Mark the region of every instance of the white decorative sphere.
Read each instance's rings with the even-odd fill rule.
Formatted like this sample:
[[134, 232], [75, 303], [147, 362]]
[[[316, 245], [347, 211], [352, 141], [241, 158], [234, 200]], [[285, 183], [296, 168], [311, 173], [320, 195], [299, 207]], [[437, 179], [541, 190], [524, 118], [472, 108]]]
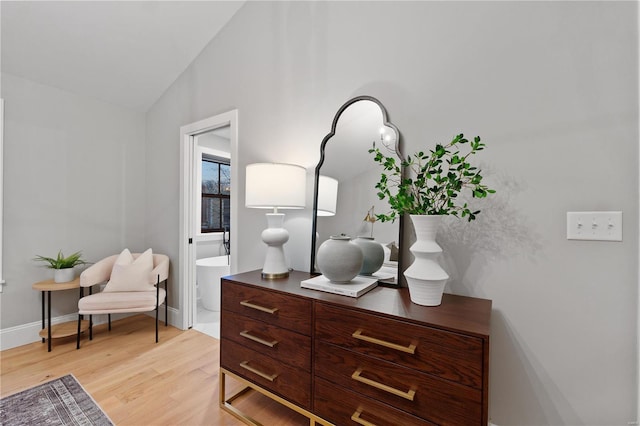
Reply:
[[320, 245], [317, 254], [317, 261], [318, 267], [324, 276], [332, 282], [337, 283], [347, 283], [357, 276], [362, 267], [364, 257], [362, 251], [357, 245], [350, 241], [350, 237], [346, 236], [332, 236]]
[[363, 253], [364, 258], [362, 268], [360, 272], [361, 275], [371, 275], [380, 269], [384, 261], [384, 250], [381, 244], [377, 242], [371, 237], [357, 237], [354, 241], [355, 244], [359, 246]]

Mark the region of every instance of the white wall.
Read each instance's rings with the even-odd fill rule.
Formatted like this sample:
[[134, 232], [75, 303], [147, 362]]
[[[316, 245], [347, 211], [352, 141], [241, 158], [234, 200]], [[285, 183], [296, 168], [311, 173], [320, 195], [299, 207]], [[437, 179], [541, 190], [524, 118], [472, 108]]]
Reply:
[[[30, 288], [33, 282], [52, 278], [52, 272], [31, 260], [36, 255], [55, 256], [61, 248], [66, 255], [81, 249], [87, 261], [95, 261], [128, 247], [132, 250], [145, 249], [144, 233], [145, 207], [144, 115], [4, 73], [1, 77], [1, 96], [5, 101], [4, 156], [4, 276], [6, 284], [0, 296], [2, 330], [40, 320], [40, 294]], [[52, 294], [52, 317], [77, 312], [77, 292], [68, 291]]]
[[[448, 291], [493, 299], [490, 413], [494, 423], [501, 425], [581, 425], [625, 424], [636, 419], [638, 224], [638, 99], [637, 3], [625, 2], [252, 2], [248, 2], [147, 114], [147, 179], [149, 186], [147, 233], [150, 242], [166, 250], [176, 262], [178, 250], [178, 134], [180, 126], [235, 108], [239, 110], [239, 168], [256, 161], [292, 162], [312, 169], [318, 160], [319, 146], [338, 107], [354, 95], [369, 94], [381, 100], [404, 137], [406, 153], [450, 139], [456, 132], [482, 136], [488, 147], [480, 157], [487, 180], [499, 193], [479, 206], [483, 210], [477, 223], [454, 222], [441, 237], [454, 280]], [[571, 210], [624, 210], [624, 242], [618, 243], [566, 241], [565, 214]], [[265, 253], [259, 234], [265, 226], [263, 212], [240, 208], [239, 270], [260, 268]], [[293, 267], [308, 269], [310, 211], [287, 212], [286, 225], [292, 234], [286, 251]], [[237, 195], [244, 200], [244, 176], [242, 172]]]

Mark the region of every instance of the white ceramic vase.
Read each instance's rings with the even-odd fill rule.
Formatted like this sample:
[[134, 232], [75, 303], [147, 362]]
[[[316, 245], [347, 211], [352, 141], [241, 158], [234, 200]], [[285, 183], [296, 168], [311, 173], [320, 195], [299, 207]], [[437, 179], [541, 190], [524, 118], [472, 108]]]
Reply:
[[317, 253], [317, 264], [319, 269], [325, 277], [334, 283], [347, 283], [357, 276], [362, 267], [364, 257], [362, 251], [357, 245], [350, 241], [350, 237], [346, 236], [331, 236], [329, 240], [324, 241], [320, 246]]
[[75, 268], [65, 268], [63, 269], [54, 269], [54, 282], [59, 283], [69, 282], [73, 280], [75, 276], [74, 269]]
[[377, 242], [371, 237], [358, 237], [353, 241], [362, 250], [364, 258], [362, 267], [360, 271], [360, 275], [365, 275], [369, 276], [371, 275], [380, 269], [384, 261], [384, 250], [381, 244]]
[[443, 218], [439, 215], [410, 215], [416, 234], [416, 241], [409, 249], [415, 258], [412, 264], [405, 270], [404, 275], [407, 281], [412, 302], [424, 306], [437, 306], [441, 304], [444, 288], [449, 276], [437, 261], [443, 250], [436, 242], [436, 236]]

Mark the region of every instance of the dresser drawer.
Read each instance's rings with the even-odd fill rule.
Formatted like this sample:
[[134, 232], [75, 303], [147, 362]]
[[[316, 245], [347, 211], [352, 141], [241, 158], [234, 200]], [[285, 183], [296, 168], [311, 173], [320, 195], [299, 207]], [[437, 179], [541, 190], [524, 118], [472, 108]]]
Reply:
[[312, 328], [311, 324], [312, 304], [311, 300], [263, 289], [238, 284], [222, 279], [222, 307], [248, 317], [254, 318], [264, 322], [310, 336]]
[[317, 415], [337, 425], [346, 426], [368, 425], [383, 426], [434, 426], [436, 425], [389, 406], [358, 394], [319, 378], [316, 378], [314, 386], [314, 410]]
[[316, 303], [315, 338], [362, 353], [423, 371], [451, 381], [481, 389], [483, 385], [483, 343], [482, 339], [424, 326], [415, 325], [410, 323], [338, 307]]
[[221, 352], [220, 366], [246, 379], [306, 409], [311, 409], [311, 374], [301, 369], [293, 367], [283, 362], [278, 361], [226, 339], [221, 339]]
[[310, 371], [311, 361], [311, 337], [287, 330], [247, 317], [225, 310], [221, 318], [221, 337], [234, 341], [260, 353], [285, 362], [293, 366]]
[[316, 342], [315, 351], [314, 374], [346, 388], [441, 425], [480, 425], [482, 418], [482, 391], [447, 381], [389, 362], [374, 358], [322, 342]]

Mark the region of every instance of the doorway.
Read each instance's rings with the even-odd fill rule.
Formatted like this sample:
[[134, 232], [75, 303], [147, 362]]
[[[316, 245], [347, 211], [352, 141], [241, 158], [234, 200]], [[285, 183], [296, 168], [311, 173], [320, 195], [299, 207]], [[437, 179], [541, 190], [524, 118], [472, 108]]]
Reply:
[[[234, 243], [237, 239], [237, 230], [236, 221], [238, 204], [234, 185], [238, 182], [236, 162], [238, 149], [237, 126], [237, 109], [181, 127], [180, 149], [181, 161], [180, 204], [180, 239], [179, 254], [180, 310], [182, 322], [181, 329], [193, 328], [198, 322], [198, 309], [203, 312], [198, 303], [198, 294], [203, 294], [196, 288], [196, 258], [227, 254], [227, 248], [230, 273], [237, 272], [237, 247]], [[228, 215], [221, 214], [218, 224], [214, 226], [209, 216], [204, 222], [201, 218], [203, 196], [201, 192], [202, 184], [202, 158], [216, 158], [224, 163], [225, 157], [229, 160], [230, 179]], [[216, 315], [207, 313], [208, 322], [215, 322]], [[219, 282], [216, 289], [219, 293]]]

